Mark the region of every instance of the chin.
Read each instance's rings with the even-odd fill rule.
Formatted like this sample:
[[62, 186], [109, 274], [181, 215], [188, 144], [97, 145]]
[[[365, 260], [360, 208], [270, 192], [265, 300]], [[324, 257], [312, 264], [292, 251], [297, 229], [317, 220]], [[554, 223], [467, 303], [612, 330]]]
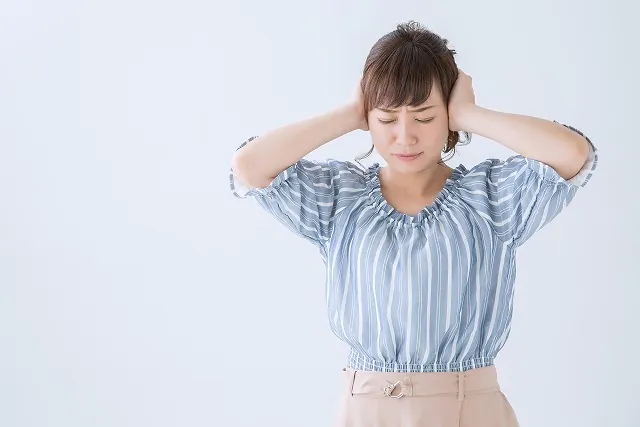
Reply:
[[394, 170], [404, 173], [416, 173], [421, 171], [427, 168], [429, 166], [424, 162], [418, 162], [412, 163], [406, 164], [408, 163], [402, 161], [398, 161], [394, 159], [394, 161], [388, 163], [392, 166]]

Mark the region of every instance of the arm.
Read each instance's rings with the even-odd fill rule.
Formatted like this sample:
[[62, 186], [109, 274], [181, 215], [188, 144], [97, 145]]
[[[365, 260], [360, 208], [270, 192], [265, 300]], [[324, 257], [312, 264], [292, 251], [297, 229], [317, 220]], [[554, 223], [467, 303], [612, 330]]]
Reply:
[[550, 166], [563, 178], [568, 180], [576, 175], [587, 161], [589, 153], [588, 142], [584, 137], [559, 123], [535, 117], [507, 113], [494, 111], [474, 105], [466, 105], [460, 113], [459, 119], [462, 127], [468, 132], [482, 136], [497, 142], [525, 157], [537, 160]]
[[489, 159], [476, 166], [468, 176], [461, 188], [462, 197], [489, 223], [498, 237], [504, 242], [515, 247], [520, 246], [556, 217], [571, 203], [579, 188], [585, 186], [594, 172], [598, 162], [597, 151], [589, 139], [576, 129], [534, 117], [492, 111], [476, 105], [470, 76], [460, 72], [451, 95], [449, 105], [449, 125], [451, 130], [463, 130], [489, 138], [519, 153], [505, 160]]
[[538, 118], [497, 112], [475, 107], [462, 117], [467, 126], [475, 132], [498, 142], [519, 153], [506, 160], [491, 159], [482, 163], [470, 175], [477, 181], [470, 184], [474, 190], [483, 189], [481, 198], [477, 196], [478, 192], [469, 192], [466, 196], [477, 208], [492, 226], [497, 236], [504, 242], [515, 247], [521, 246], [537, 232], [559, 215], [572, 201], [579, 188], [585, 186], [596, 168], [597, 160], [597, 151], [589, 139], [578, 130]]
[[235, 173], [247, 187], [260, 188], [267, 187], [276, 176], [311, 152], [323, 145], [341, 136], [359, 128], [361, 124], [361, 114], [356, 103], [352, 103], [335, 109], [327, 113], [278, 128], [259, 137], [236, 151], [232, 161], [232, 167]]

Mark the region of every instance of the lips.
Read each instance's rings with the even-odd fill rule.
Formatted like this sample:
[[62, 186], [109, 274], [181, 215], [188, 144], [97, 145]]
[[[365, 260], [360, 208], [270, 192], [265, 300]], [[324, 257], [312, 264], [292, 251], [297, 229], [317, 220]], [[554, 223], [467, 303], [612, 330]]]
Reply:
[[421, 153], [409, 154], [393, 154], [399, 159], [405, 161], [410, 161], [415, 159], [419, 157], [422, 153], [421, 151]]

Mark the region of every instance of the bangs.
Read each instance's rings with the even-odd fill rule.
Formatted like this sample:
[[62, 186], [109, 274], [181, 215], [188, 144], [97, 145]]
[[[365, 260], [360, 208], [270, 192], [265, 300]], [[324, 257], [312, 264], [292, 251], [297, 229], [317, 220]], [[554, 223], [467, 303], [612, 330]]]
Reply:
[[363, 95], [366, 111], [370, 111], [374, 108], [387, 108], [391, 109], [398, 108], [404, 105], [416, 107], [426, 102], [431, 93], [434, 83], [441, 81], [437, 68], [437, 63], [431, 55], [421, 52], [409, 42], [401, 48], [394, 51], [384, 60], [375, 62], [366, 74], [368, 78], [363, 82]]

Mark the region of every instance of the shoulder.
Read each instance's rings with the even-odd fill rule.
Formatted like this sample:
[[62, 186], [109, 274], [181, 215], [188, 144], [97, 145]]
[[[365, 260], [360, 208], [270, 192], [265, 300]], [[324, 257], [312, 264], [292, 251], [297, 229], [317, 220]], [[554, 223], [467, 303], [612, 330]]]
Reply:
[[305, 185], [317, 193], [338, 198], [352, 197], [359, 193], [363, 193], [367, 186], [367, 171], [362, 169], [358, 165], [346, 160], [340, 160], [333, 158], [328, 158], [320, 160], [315, 160], [303, 158], [290, 167], [288, 176], [282, 179], [291, 179], [290, 176], [295, 175], [297, 180], [300, 184]]
[[523, 187], [520, 177], [526, 177], [528, 173], [527, 159], [517, 154], [506, 159], [488, 158], [467, 168], [463, 165], [458, 166], [454, 172], [457, 176], [456, 183], [457, 192], [460, 198], [473, 204], [491, 204], [516, 192]]
[[359, 177], [363, 179], [366, 177], [366, 170], [362, 168], [358, 165], [351, 161], [332, 158], [328, 158], [323, 161], [317, 162], [333, 172], [345, 175], [343, 176]]
[[462, 186], [468, 185], [489, 184], [498, 185], [507, 181], [515, 179], [524, 173], [531, 172], [536, 172], [540, 167], [539, 162], [533, 161], [521, 155], [515, 155], [505, 159], [491, 158], [486, 159], [474, 165], [468, 169], [461, 165], [462, 172], [459, 181]]
[[306, 175], [312, 180], [326, 183], [330, 181], [333, 183], [344, 185], [351, 185], [355, 187], [365, 187], [367, 176], [367, 172], [352, 162], [333, 158], [328, 158], [320, 160], [314, 160], [303, 158], [290, 168], [300, 174]]

